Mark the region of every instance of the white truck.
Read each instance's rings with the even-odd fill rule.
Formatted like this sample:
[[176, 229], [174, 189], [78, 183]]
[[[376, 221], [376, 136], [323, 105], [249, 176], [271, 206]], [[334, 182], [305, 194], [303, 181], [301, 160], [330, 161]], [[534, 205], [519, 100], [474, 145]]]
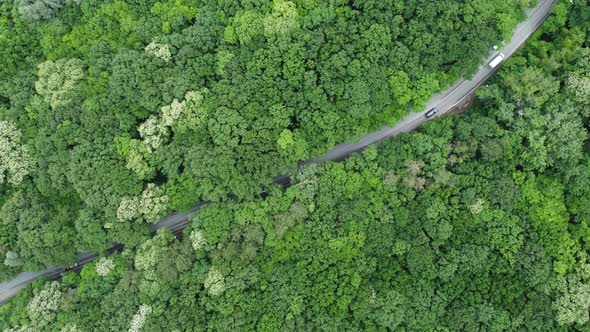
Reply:
[[505, 57], [503, 53], [499, 53], [490, 61], [488, 65], [492, 69], [496, 68], [504, 59]]

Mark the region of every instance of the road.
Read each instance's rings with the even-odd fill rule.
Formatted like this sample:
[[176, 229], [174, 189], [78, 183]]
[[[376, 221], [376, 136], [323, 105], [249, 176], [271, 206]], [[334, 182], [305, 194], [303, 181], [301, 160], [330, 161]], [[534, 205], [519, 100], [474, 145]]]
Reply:
[[[490, 54], [473, 78], [460, 80], [446, 90], [434, 96], [423, 111], [411, 113], [393, 127], [386, 127], [366, 135], [356, 143], [345, 143], [337, 145], [322, 157], [302, 162], [301, 165], [326, 161], [338, 161], [343, 159], [351, 153], [361, 151], [369, 145], [376, 144], [388, 138], [404, 133], [413, 131], [423, 123], [430, 120], [423, 115], [430, 109], [436, 107], [439, 111], [435, 118], [447, 112], [466, 98], [492, 75], [494, 71], [487, 66], [488, 62], [498, 53], [503, 53], [507, 58], [520, 48], [549, 15], [552, 6], [558, 0], [540, 0], [537, 6], [527, 11], [527, 19], [517, 26], [513, 32], [511, 41], [503, 47]], [[19, 274], [14, 280], [0, 284], [0, 304], [3, 304], [20, 290], [41, 276], [46, 276], [52, 279], [58, 279], [65, 268], [53, 267], [43, 272], [33, 273], [27, 272]], [[188, 217], [208, 202], [203, 202], [183, 213], [176, 213], [164, 218], [151, 227], [152, 231], [165, 227], [175, 233], [181, 231], [188, 223]], [[79, 266], [73, 270], [79, 269], [85, 264], [98, 256], [92, 253], [82, 253], [80, 257]], [[275, 178], [275, 182], [285, 185], [289, 183], [289, 175], [282, 175]], [[108, 251], [117, 251], [122, 249], [123, 245], [117, 244]]]

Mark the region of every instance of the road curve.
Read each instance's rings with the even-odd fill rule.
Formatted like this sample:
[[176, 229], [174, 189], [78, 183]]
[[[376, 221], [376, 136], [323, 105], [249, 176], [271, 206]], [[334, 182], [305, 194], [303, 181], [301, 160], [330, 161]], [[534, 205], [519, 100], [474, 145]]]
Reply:
[[[439, 112], [436, 117], [443, 115], [466, 98], [492, 75], [495, 70], [490, 69], [487, 64], [497, 53], [503, 53], [506, 58], [510, 56], [523, 45], [528, 38], [533, 34], [549, 15], [552, 7], [558, 0], [539, 0], [538, 6], [527, 10], [527, 19], [518, 25], [513, 32], [511, 41], [499, 50], [493, 52], [479, 68], [477, 73], [469, 80], [461, 79], [446, 90], [432, 97], [424, 111], [411, 113], [393, 127], [386, 127], [368, 134], [355, 143], [347, 143], [339, 144], [330, 150], [322, 157], [302, 162], [301, 165], [326, 161], [335, 161], [342, 160], [351, 153], [361, 151], [369, 145], [376, 144], [388, 138], [404, 133], [413, 131], [423, 123], [430, 120], [423, 115], [430, 109], [434, 107], [438, 108]], [[0, 284], [0, 305], [6, 302], [23, 288], [42, 276], [46, 276], [51, 279], [58, 279], [65, 268], [53, 267], [38, 273], [25, 272], [20, 274], [12, 280]], [[154, 232], [161, 228], [167, 228], [173, 232], [178, 232], [185, 228], [188, 223], [188, 217], [202, 206], [210, 202], [202, 202], [184, 213], [175, 213], [162, 219], [151, 227]], [[94, 253], [84, 253], [80, 255], [79, 265], [71, 270], [79, 270], [85, 264], [99, 256]], [[289, 175], [276, 176], [274, 182], [287, 185], [289, 181]], [[113, 252], [121, 250], [123, 245], [117, 244], [107, 251]]]
[[386, 126], [379, 130], [371, 133], [365, 136], [356, 143], [346, 143], [337, 145], [323, 156], [317, 159], [306, 162], [321, 162], [329, 160], [340, 160], [349, 154], [363, 149], [370, 145], [378, 143], [386, 139], [403, 133], [412, 131], [428, 120], [424, 114], [429, 110], [435, 107], [439, 110], [437, 117], [449, 111], [466, 98], [492, 75], [495, 70], [488, 67], [489, 61], [499, 53], [503, 53], [506, 58], [510, 56], [523, 45], [526, 40], [533, 34], [549, 15], [553, 4], [558, 0], [540, 0], [538, 5], [527, 12], [528, 18], [516, 27], [513, 32], [512, 39], [509, 43], [500, 49], [491, 53], [485, 62], [479, 67], [478, 71], [471, 80], [462, 79], [457, 82], [446, 90], [432, 97], [423, 111], [411, 113], [398, 123], [392, 128]]

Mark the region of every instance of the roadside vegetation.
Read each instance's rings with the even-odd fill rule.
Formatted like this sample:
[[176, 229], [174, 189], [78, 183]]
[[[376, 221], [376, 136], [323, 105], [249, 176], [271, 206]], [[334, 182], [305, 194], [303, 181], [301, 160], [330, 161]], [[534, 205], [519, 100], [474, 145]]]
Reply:
[[68, 273], [59, 281], [38, 281], [0, 309], [0, 328], [75, 331], [194, 331], [215, 330], [304, 331], [383, 330], [515, 331], [588, 331], [590, 324], [590, 228], [590, 5], [585, 1], [558, 4], [553, 15], [522, 50], [506, 62], [495, 77], [478, 91], [475, 105], [464, 115], [437, 119], [416, 132], [396, 137], [338, 164], [330, 162], [306, 167], [292, 177], [292, 185], [286, 189], [270, 185], [264, 197], [212, 203], [197, 212], [180, 240], [165, 230], [120, 254], [103, 257], [84, 267], [80, 274]]

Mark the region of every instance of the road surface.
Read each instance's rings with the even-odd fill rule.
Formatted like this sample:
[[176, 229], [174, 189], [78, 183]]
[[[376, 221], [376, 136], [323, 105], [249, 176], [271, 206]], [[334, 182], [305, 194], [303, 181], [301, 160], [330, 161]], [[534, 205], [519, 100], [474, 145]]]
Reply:
[[[487, 64], [497, 54], [501, 52], [507, 58], [520, 48], [549, 15], [552, 6], [558, 0], [540, 0], [537, 6], [527, 11], [528, 18], [517, 26], [513, 32], [512, 39], [507, 45], [493, 52], [481, 66], [475, 76], [469, 80], [460, 80], [446, 90], [434, 96], [429, 102], [425, 110], [411, 113], [393, 127], [386, 127], [366, 135], [356, 143], [346, 143], [337, 145], [323, 156], [319, 158], [302, 162], [301, 165], [326, 161], [336, 161], [341, 160], [351, 153], [361, 151], [369, 145], [376, 144], [388, 138], [404, 133], [413, 131], [426, 121], [430, 121], [423, 115], [429, 110], [435, 107], [440, 111], [433, 119], [449, 111], [467, 97], [493, 74], [494, 70], [490, 69]], [[65, 268], [54, 267], [43, 272], [33, 273], [27, 272], [19, 274], [14, 280], [0, 284], [0, 304], [3, 304], [20, 290], [41, 276], [46, 276], [52, 279], [58, 279]], [[164, 218], [150, 228], [154, 231], [164, 227], [169, 229], [173, 232], [178, 232], [186, 227], [190, 215], [209, 202], [202, 202], [186, 212], [173, 214]], [[72, 270], [80, 269], [84, 264], [91, 261], [99, 255], [91, 253], [82, 253], [80, 257], [79, 265]], [[275, 177], [275, 182], [285, 185], [289, 183], [289, 175]], [[122, 245], [118, 244], [108, 251], [122, 250]]]

